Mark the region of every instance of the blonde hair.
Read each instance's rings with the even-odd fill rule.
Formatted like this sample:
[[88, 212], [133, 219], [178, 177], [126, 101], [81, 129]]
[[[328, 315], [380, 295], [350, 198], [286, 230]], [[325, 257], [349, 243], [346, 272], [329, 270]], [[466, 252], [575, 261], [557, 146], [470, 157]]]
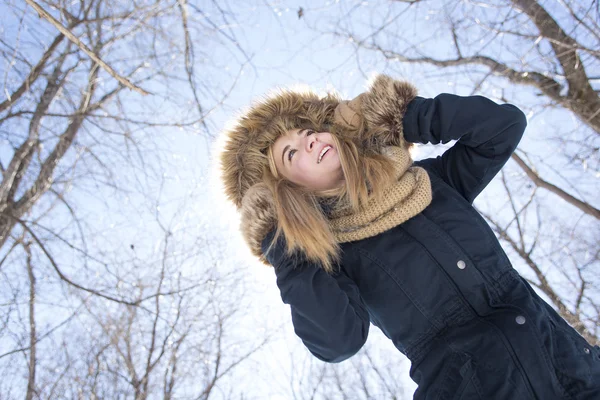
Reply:
[[[266, 251], [267, 254], [283, 233], [287, 246], [286, 250], [289, 257], [299, 251], [310, 261], [319, 263], [327, 273], [334, 273], [341, 257], [340, 246], [329, 226], [327, 215], [321, 205], [323, 201], [334, 205], [335, 208], [348, 208], [355, 213], [372, 197], [381, 198], [385, 188], [389, 186], [395, 178], [393, 164], [389, 158], [374, 150], [365, 151], [366, 146], [356, 139], [364, 135], [337, 135], [334, 125], [331, 134], [339, 156], [344, 178], [343, 183], [338, 187], [325, 191], [314, 191], [293, 183], [278, 173], [271, 145], [267, 150], [268, 167], [264, 169], [263, 181], [272, 193], [277, 219], [277, 226], [274, 237]], [[357, 131], [364, 130], [362, 126]]]

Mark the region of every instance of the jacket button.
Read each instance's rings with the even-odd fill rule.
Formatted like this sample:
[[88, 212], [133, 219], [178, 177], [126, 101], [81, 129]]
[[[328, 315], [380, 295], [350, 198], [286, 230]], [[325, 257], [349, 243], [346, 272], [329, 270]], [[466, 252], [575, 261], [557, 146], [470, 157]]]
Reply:
[[462, 270], [463, 269], [465, 269], [466, 265], [466, 264], [463, 260], [459, 260], [457, 263], [458, 268]]
[[516, 317], [516, 320], [515, 318], [517, 324], [521, 325], [525, 324], [526, 320], [526, 318], [524, 316], [520, 315]]
[[590, 354], [590, 349], [586, 347], [584, 349], [584, 353], [586, 354]]

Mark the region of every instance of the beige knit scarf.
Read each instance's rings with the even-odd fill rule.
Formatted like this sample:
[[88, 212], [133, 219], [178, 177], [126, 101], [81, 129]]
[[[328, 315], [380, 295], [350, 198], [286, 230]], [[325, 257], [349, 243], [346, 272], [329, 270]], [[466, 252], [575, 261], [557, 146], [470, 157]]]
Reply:
[[352, 213], [349, 207], [341, 206], [334, 207], [329, 214], [330, 228], [339, 243], [355, 241], [375, 236], [392, 228], [404, 222], [424, 210], [430, 203], [432, 199], [430, 179], [426, 171], [420, 167], [412, 166], [412, 161], [408, 152], [399, 147], [389, 146], [384, 149], [384, 154], [393, 159], [397, 181], [385, 190], [381, 200], [371, 199], [363, 209], [356, 213]]

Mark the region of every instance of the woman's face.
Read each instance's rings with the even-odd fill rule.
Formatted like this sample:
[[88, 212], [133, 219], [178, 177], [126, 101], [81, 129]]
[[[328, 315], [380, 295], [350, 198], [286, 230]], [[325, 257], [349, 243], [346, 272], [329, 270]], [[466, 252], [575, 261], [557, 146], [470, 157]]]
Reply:
[[308, 129], [293, 129], [277, 139], [273, 146], [273, 154], [278, 173], [290, 181], [312, 190], [325, 190], [337, 187], [343, 182], [343, 174], [338, 152], [334, 145], [330, 132], [318, 132]]

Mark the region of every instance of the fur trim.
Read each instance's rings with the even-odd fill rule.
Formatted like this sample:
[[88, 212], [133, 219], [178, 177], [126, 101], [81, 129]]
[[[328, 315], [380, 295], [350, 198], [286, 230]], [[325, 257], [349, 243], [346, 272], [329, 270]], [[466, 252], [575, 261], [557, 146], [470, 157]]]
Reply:
[[[275, 227], [277, 222], [273, 206], [273, 195], [262, 182], [265, 171], [268, 167], [266, 151], [282, 133], [282, 127], [292, 128], [309, 128], [326, 131], [334, 127], [334, 111], [341, 100], [335, 93], [321, 98], [313, 91], [293, 91], [285, 88], [252, 105], [248, 111], [238, 119], [234, 127], [224, 132], [226, 142], [220, 154], [221, 176], [227, 198], [234, 203], [241, 213], [241, 231], [253, 254], [266, 263], [261, 247], [262, 241], [268, 232]], [[366, 126], [362, 140], [365, 147], [378, 151], [389, 145], [409, 148], [411, 144], [405, 141], [402, 135], [402, 119], [408, 105], [417, 95], [417, 91], [410, 83], [393, 79], [385, 75], [378, 75], [365, 93], [361, 108]]]
[[275, 211], [273, 205], [273, 197], [269, 189], [263, 183], [258, 183], [248, 190], [242, 201], [241, 212], [241, 232], [252, 253], [260, 259], [264, 263], [268, 263], [262, 254], [261, 245], [262, 241], [266, 236], [276, 225]]
[[404, 140], [403, 133], [403, 117], [407, 109], [408, 105], [417, 95], [417, 90], [413, 85], [406, 81], [395, 80], [389, 76], [380, 74], [376, 77], [372, 83], [362, 102], [362, 113], [368, 128], [365, 135], [375, 135], [373, 136], [364, 138], [367, 143], [378, 146], [398, 146], [404, 148], [409, 148], [412, 144]]

